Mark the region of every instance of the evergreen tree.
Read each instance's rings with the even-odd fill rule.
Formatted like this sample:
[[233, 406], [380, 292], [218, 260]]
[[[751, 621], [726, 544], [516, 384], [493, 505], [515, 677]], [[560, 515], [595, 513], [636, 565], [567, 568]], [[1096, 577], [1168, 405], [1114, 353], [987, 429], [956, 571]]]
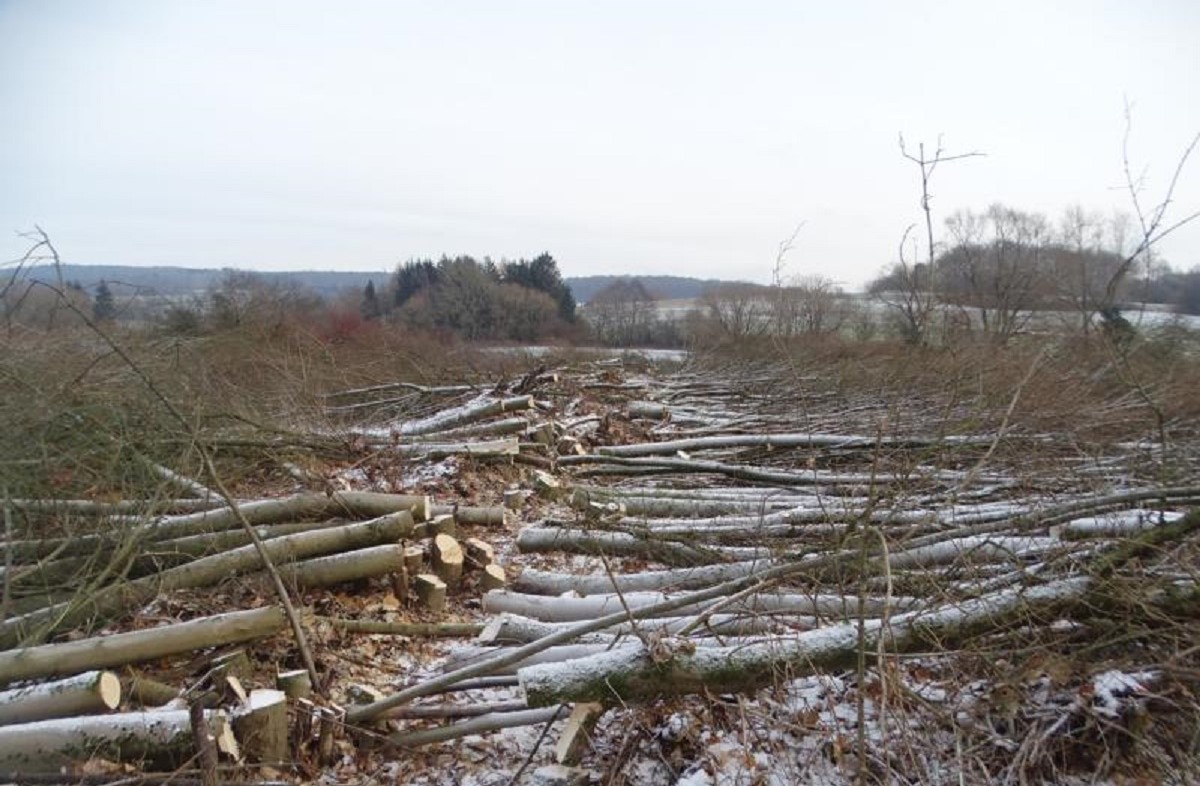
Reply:
[[101, 280], [97, 288], [93, 306], [93, 319], [98, 322], [108, 321], [114, 319], [116, 315], [116, 309], [113, 294], [105, 281]]
[[360, 306], [360, 312], [364, 319], [369, 320], [378, 318], [382, 313], [381, 305], [378, 299], [374, 285], [373, 280], [369, 280], [364, 289], [362, 302]]

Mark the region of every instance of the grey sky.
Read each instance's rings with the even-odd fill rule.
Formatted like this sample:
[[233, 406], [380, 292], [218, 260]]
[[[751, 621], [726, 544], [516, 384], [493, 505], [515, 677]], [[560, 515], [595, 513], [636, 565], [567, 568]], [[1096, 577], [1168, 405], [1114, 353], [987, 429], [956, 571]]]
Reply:
[[[999, 201], [1056, 215], [1071, 202], [1107, 212], [1128, 206], [1120, 189], [1124, 96], [1135, 104], [1131, 152], [1148, 171], [1149, 193], [1160, 194], [1180, 152], [1200, 125], [1200, 4], [1190, 0], [1147, 2], [425, 2], [0, 0], [0, 254], [11, 259], [25, 246], [12, 232], [40, 223], [72, 262], [381, 270], [409, 257], [461, 253], [500, 258], [553, 252], [567, 275], [638, 272], [768, 280], [779, 242], [804, 220], [787, 268], [790, 275], [823, 274], [856, 286], [894, 257], [903, 228], [919, 219], [916, 171], [897, 154], [898, 131], [913, 143], [943, 135], [949, 153], [982, 149], [988, 157], [945, 166], [933, 182], [937, 213]], [[1182, 231], [1161, 249], [1176, 266], [1200, 265], [1200, 224]], [[1200, 209], [1200, 156], [1177, 192], [1179, 210]]]

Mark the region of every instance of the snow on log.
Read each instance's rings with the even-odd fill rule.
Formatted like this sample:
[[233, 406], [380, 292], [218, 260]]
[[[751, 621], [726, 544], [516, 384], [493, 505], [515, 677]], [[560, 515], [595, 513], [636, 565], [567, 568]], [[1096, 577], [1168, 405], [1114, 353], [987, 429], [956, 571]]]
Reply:
[[227, 613], [149, 629], [0, 652], [0, 685], [19, 680], [77, 673], [85, 670], [116, 666], [153, 659], [197, 649], [241, 642], [274, 634], [285, 626], [285, 618], [281, 608], [271, 606], [257, 609]]
[[1056, 537], [1038, 536], [1014, 536], [980, 535], [945, 540], [941, 542], [896, 552], [890, 555], [889, 564], [894, 569], [929, 566], [949, 563], [984, 564], [1017, 560], [1041, 554], [1063, 547], [1063, 542]]
[[[135, 763], [145, 760], [177, 766], [194, 755], [195, 749], [189, 711], [172, 709], [55, 719], [0, 727], [0, 766], [23, 772], [57, 772], [66, 764], [84, 762], [95, 756], [116, 761]], [[205, 712], [205, 718], [213, 736], [236, 748], [225, 714], [218, 710]]]
[[[673, 635], [688, 627], [696, 627], [691, 636], [698, 637], [710, 633], [725, 636], [746, 636], [774, 632], [784, 632], [794, 628], [809, 629], [817, 626], [817, 618], [793, 615], [754, 615], [719, 613], [710, 615], [698, 625], [696, 616], [676, 616], [641, 619], [634, 624], [628, 621], [615, 624], [598, 633], [586, 634], [576, 640], [582, 643], [611, 642], [614, 634], [628, 634], [636, 632], [646, 635]], [[546, 622], [511, 613], [502, 613], [492, 618], [475, 639], [480, 644], [525, 644], [567, 630], [572, 623]]]
[[0, 692], [0, 725], [6, 725], [105, 712], [115, 709], [119, 705], [121, 696], [121, 685], [117, 676], [109, 671], [89, 671], [58, 681], [36, 684]]
[[972, 446], [989, 446], [995, 438], [991, 436], [950, 436], [938, 438], [908, 437], [884, 437], [806, 433], [785, 434], [750, 434], [702, 437], [657, 442], [598, 447], [595, 452], [602, 455], [632, 457], [659, 455], [673, 455], [680, 451], [689, 452], [712, 449], [759, 447], [793, 448], [871, 449], [876, 446], [889, 447]]
[[499, 439], [480, 441], [452, 442], [424, 442], [396, 445], [390, 449], [402, 456], [418, 456], [431, 460], [435, 460], [454, 455], [487, 457], [508, 456], [519, 454], [519, 443], [516, 437], [507, 437]]
[[[841, 473], [815, 469], [799, 472], [766, 469], [748, 465], [733, 465], [715, 461], [662, 457], [631, 458], [591, 454], [583, 456], [564, 456], [557, 459], [561, 466], [602, 465], [605, 469], [624, 468], [682, 473], [719, 474], [742, 480], [790, 486], [868, 485], [882, 483], [951, 482], [995, 482], [1005, 479], [997, 476], [980, 474], [969, 478], [967, 473], [957, 470], [915, 469], [911, 474], [885, 473]], [[619, 471], [610, 474], [627, 474]]]
[[563, 552], [594, 555], [601, 554], [611, 556], [637, 556], [655, 560], [665, 564], [686, 567], [726, 562], [770, 559], [771, 549], [763, 548], [705, 547], [619, 532], [534, 526], [526, 528], [519, 533], [516, 543], [521, 552]]
[[[633, 610], [654, 606], [669, 599], [668, 595], [658, 592], [636, 592], [592, 595], [585, 597], [544, 597], [504, 591], [491, 591], [482, 597], [483, 611], [491, 613], [512, 613], [549, 622], [566, 622], [592, 619], [618, 612], [626, 608]], [[836, 594], [815, 594], [811, 595], [772, 593], [760, 593], [722, 607], [723, 611], [749, 613], [781, 613], [843, 618], [857, 614], [861, 603], [864, 614], [879, 615], [886, 609], [899, 610], [914, 607], [917, 602], [915, 598], [901, 597], [888, 598], [847, 596]], [[696, 613], [702, 611], [705, 603], [677, 609], [676, 613]]]
[[402, 423], [396, 431], [402, 436], [427, 434], [439, 431], [443, 431], [504, 413], [525, 410], [533, 407], [533, 396], [520, 396], [504, 399], [480, 400], [439, 412], [423, 419]]
[[694, 589], [745, 576], [771, 566], [772, 562], [748, 561], [660, 571], [645, 571], [631, 574], [591, 575], [583, 576], [525, 568], [512, 585], [516, 592], [540, 595], [559, 595], [572, 591], [582, 595], [606, 594], [615, 591], [621, 592]]
[[1093, 537], [1103, 537], [1124, 536], [1138, 533], [1148, 529], [1177, 521], [1184, 517], [1183, 513], [1171, 511], [1130, 510], [1104, 515], [1077, 518], [1051, 529], [1052, 534], [1056, 534], [1065, 539], [1079, 539]]
[[[528, 704], [535, 707], [571, 702], [642, 701], [661, 696], [707, 692], [722, 693], [752, 690], [770, 683], [784, 667], [791, 676], [852, 666], [858, 657], [860, 624], [852, 621], [786, 637], [734, 647], [697, 647], [686, 641], [677, 642], [673, 653], [664, 661], [660, 652], [657, 661], [640, 645], [562, 663], [541, 664], [520, 669], [517, 674]], [[880, 619], [863, 622], [867, 650], [874, 651], [884, 634], [887, 648], [902, 648], [930, 634], [943, 636], [1011, 614], [1029, 604], [1053, 602], [1080, 596], [1088, 585], [1087, 578], [1061, 580], [1030, 589], [1007, 589], [956, 605], [893, 617], [885, 630]]]

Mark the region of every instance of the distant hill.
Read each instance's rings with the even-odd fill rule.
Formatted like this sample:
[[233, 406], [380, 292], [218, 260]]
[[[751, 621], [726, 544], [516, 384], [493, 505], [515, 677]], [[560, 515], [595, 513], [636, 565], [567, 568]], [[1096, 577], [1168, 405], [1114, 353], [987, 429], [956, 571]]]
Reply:
[[[92, 289], [103, 279], [119, 291], [129, 288], [138, 288], [144, 293], [171, 296], [203, 293], [220, 280], [227, 269], [64, 264], [62, 268], [62, 278], [68, 282], [78, 282], [87, 289]], [[313, 271], [250, 271], [265, 281], [280, 284], [295, 284], [312, 290], [323, 296], [332, 296], [348, 289], [362, 290], [369, 280], [374, 280], [377, 287], [382, 287], [393, 274], [388, 271], [371, 272]], [[33, 269], [31, 276], [35, 279], [53, 283], [57, 275], [52, 267], [43, 266]]]
[[[221, 279], [227, 269], [209, 268], [159, 267], [65, 264], [62, 268], [62, 278], [68, 282], [78, 282], [85, 288], [91, 290], [104, 280], [118, 292], [136, 288], [147, 294], [170, 296], [199, 294], [208, 290]], [[719, 280], [663, 275], [635, 276], [596, 275], [583, 277], [569, 277], [565, 279], [577, 302], [584, 303], [615, 280], [626, 278], [639, 280], [653, 294], [662, 299], [687, 299], [699, 297], [707, 287], [729, 282]], [[377, 288], [383, 288], [395, 271], [362, 272], [326, 271], [251, 271], [269, 283], [294, 284], [308, 288], [323, 296], [336, 295], [348, 289], [361, 290], [372, 279]], [[56, 273], [50, 266], [34, 268], [31, 274], [33, 278], [51, 283], [56, 281]]]
[[586, 303], [600, 291], [613, 282], [620, 279], [628, 279], [640, 281], [650, 293], [662, 299], [689, 299], [698, 297], [711, 286], [729, 283], [723, 280], [661, 275], [629, 276], [597, 275], [593, 276], [566, 278], [566, 282], [570, 287], [576, 300], [581, 303]]

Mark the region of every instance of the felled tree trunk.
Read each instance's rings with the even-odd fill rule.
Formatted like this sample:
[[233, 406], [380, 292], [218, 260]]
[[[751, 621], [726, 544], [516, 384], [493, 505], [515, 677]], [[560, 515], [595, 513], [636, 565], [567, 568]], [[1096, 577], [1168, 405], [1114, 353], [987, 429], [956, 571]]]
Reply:
[[[91, 621], [105, 618], [143, 604], [160, 592], [212, 585], [230, 576], [263, 568], [262, 556], [253, 544], [169, 569], [156, 575], [113, 586], [87, 597], [42, 609], [5, 621], [0, 627], [0, 647], [13, 647], [25, 636], [36, 631], [44, 635]], [[412, 533], [414, 522], [409, 511], [400, 511], [365, 522], [289, 535], [265, 541], [263, 547], [269, 559], [277, 565], [293, 560], [396, 541]]]
[[280, 608], [272, 606], [196, 619], [192, 621], [132, 632], [0, 652], [0, 684], [26, 679], [45, 677], [138, 662], [196, 649], [240, 642], [273, 634], [284, 627], [285, 617]]
[[701, 547], [649, 537], [639, 537], [621, 532], [545, 527], [530, 527], [521, 531], [517, 539], [518, 549], [523, 552], [551, 552], [558, 551], [583, 554], [601, 554], [609, 556], [638, 556], [656, 560], [668, 565], [691, 566], [769, 558], [771, 554], [769, 549], [761, 548]]
[[[109, 715], [65, 718], [0, 727], [0, 766], [24, 772], [57, 771], [66, 764], [85, 761], [94, 756], [122, 762], [137, 762], [148, 760], [158, 763], [178, 764], [191, 758], [195, 749], [188, 710], [153, 710]], [[237, 750], [225, 713], [219, 710], [204, 713], [210, 731], [224, 750]]]
[[[571, 662], [542, 664], [519, 669], [518, 676], [530, 707], [582, 701], [642, 701], [662, 696], [707, 692], [720, 693], [749, 691], [770, 683], [783, 667], [793, 676], [851, 666], [858, 659], [860, 626], [858, 622], [849, 622], [760, 643], [729, 647], [677, 647], [672, 654], [657, 653], [657, 661], [641, 646], [617, 650]], [[903, 648], [928, 635], [947, 636], [1012, 613], [1031, 603], [1048, 603], [1080, 596], [1089, 583], [1086, 579], [1067, 579], [1024, 591], [1006, 590], [931, 612], [900, 615], [891, 619], [885, 631], [880, 620], [865, 620], [863, 646], [873, 652], [884, 634], [887, 648]]]
[[871, 449], [878, 445], [885, 447], [907, 447], [989, 445], [995, 438], [990, 436], [950, 436], [939, 438], [901, 437], [888, 437], [803, 433], [786, 434], [749, 434], [703, 437], [658, 442], [598, 447], [595, 452], [602, 455], [632, 457], [658, 455], [673, 455], [680, 451], [689, 452], [704, 450], [752, 447], [800, 448]]
[[403, 567], [404, 547], [398, 543], [360, 549], [277, 566], [281, 576], [286, 581], [302, 588], [324, 587], [356, 580], [402, 572]]
[[402, 436], [427, 434], [453, 428], [507, 412], [522, 411], [533, 407], [533, 396], [520, 396], [504, 399], [492, 400], [446, 410], [420, 420], [404, 423], [398, 431]]
[[0, 725], [27, 723], [42, 720], [105, 712], [115, 709], [119, 705], [121, 696], [121, 685], [117, 675], [108, 671], [90, 671], [57, 681], [37, 684], [11, 690], [0, 692]]
[[621, 592], [694, 589], [745, 576], [770, 566], [771, 562], [749, 561], [661, 571], [649, 571], [631, 574], [595, 575], [581, 576], [528, 569], [523, 570], [512, 586], [514, 590], [522, 593], [542, 595], [558, 595], [573, 591], [583, 595], [605, 594], [615, 591]]

